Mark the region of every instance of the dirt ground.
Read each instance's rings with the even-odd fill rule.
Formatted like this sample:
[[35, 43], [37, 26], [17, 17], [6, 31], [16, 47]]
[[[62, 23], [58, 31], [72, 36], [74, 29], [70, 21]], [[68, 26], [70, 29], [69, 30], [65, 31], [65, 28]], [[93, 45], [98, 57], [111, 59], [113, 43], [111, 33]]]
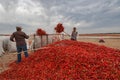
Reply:
[[[120, 38], [108, 38], [104, 39], [105, 43], [99, 43], [99, 38], [78, 38], [78, 41], [89, 42], [90, 42], [101, 45], [105, 45], [105, 46], [113, 48], [118, 49], [120, 50]], [[14, 53], [8, 53], [4, 54], [4, 55], [0, 57], [0, 73], [8, 69], [8, 65], [12, 62], [16, 61], [17, 57], [18, 56]], [[69, 39], [69, 38], [68, 37], [68, 39]]]
[[110, 38], [112, 39], [108, 38], [110, 39], [104, 39], [105, 43], [99, 43], [99, 41], [100, 39], [95, 38], [97, 39], [89, 39], [85, 38], [87, 39], [83, 38], [85, 39], [80, 38], [79, 41], [88, 42], [94, 43], [97, 44], [106, 46], [111, 48], [118, 49], [120, 50], [120, 38], [116, 39], [117, 38]]

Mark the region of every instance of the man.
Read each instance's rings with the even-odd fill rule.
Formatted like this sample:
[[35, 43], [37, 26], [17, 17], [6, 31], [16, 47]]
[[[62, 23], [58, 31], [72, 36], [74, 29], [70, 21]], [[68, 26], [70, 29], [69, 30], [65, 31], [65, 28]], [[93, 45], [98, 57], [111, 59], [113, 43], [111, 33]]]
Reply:
[[71, 35], [71, 40], [75, 40], [76, 41], [77, 40], [77, 36], [78, 32], [76, 31], [76, 27], [74, 27]]
[[[16, 27], [16, 29], [17, 31], [12, 34], [10, 38], [11, 41], [16, 42], [17, 52], [18, 52], [17, 56], [18, 60], [18, 63], [21, 62], [21, 53], [23, 49], [25, 57], [28, 57], [27, 47], [25, 39], [28, 39], [30, 37], [23, 32], [21, 27]], [[15, 40], [14, 41], [14, 39], [15, 39]]]

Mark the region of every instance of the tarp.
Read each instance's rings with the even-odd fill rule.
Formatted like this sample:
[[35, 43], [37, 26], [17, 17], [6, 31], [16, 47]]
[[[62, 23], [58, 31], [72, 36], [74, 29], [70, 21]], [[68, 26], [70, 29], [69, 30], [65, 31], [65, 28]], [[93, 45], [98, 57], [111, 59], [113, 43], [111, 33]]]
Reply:
[[[9, 40], [11, 39], [7, 38], [3, 40], [3, 48], [5, 52], [7, 52], [11, 53], [12, 52], [16, 52], [16, 42], [13, 42]], [[29, 41], [27, 40], [26, 41], [28, 50], [29, 48]]]

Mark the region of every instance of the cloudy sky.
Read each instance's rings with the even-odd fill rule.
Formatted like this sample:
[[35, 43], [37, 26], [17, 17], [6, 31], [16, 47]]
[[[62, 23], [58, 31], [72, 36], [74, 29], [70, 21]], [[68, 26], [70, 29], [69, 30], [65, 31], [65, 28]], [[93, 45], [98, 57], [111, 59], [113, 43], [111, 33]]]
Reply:
[[38, 29], [36, 28], [41, 28], [45, 30], [48, 33], [52, 33], [54, 32], [54, 28], [57, 24], [58, 23], [62, 23], [65, 29], [65, 32], [70, 33], [71, 33], [73, 27], [77, 27], [78, 32], [81, 33], [103, 33], [116, 32], [120, 32], [120, 0], [0, 0], [0, 34], [4, 33], [5, 34], [11, 33], [15, 31], [15, 27], [18, 26], [22, 26], [24, 31], [29, 34], [36, 33], [34, 32]]

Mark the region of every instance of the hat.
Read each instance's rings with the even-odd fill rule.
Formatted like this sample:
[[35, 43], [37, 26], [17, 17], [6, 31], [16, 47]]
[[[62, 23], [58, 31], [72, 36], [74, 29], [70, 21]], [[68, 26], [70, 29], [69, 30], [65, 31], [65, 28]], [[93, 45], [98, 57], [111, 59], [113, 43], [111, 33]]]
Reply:
[[22, 29], [22, 27], [18, 26], [17, 25], [16, 29]]
[[17, 25], [16, 30], [21, 30], [23, 28], [19, 26], [18, 27]]

